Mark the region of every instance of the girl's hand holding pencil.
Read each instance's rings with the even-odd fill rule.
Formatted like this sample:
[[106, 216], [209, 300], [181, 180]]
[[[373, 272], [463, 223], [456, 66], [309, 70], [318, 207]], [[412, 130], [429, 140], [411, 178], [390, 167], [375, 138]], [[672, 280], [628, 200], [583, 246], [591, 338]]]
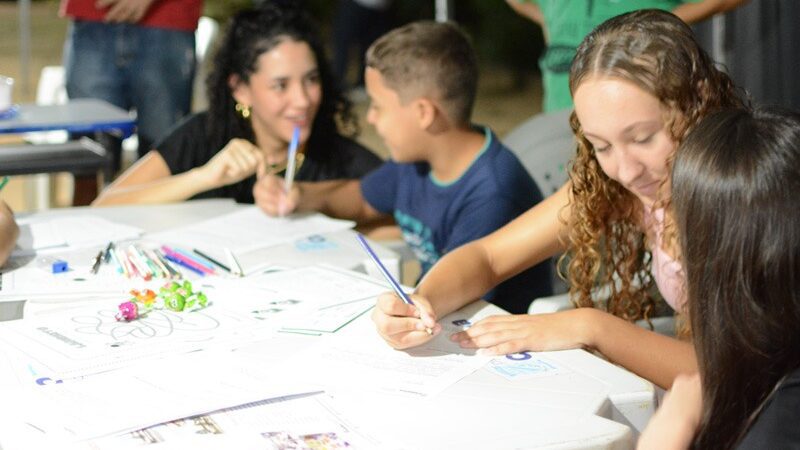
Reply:
[[396, 349], [404, 349], [418, 346], [430, 340], [441, 332], [442, 328], [437, 322], [431, 306], [425, 298], [414, 294], [410, 296], [413, 304], [405, 303], [395, 292], [387, 292], [378, 297], [376, 306], [372, 313], [372, 318], [381, 337], [392, 347]]

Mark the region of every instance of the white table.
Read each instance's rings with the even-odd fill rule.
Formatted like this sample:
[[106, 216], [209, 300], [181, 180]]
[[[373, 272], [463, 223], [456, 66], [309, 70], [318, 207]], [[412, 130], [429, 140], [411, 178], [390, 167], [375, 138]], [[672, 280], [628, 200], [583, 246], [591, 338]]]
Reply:
[[[433, 398], [418, 400], [398, 399], [397, 402], [419, 402], [414, 415], [400, 414], [392, 404], [378, 403], [367, 393], [346, 405], [354, 411], [367, 412], [385, 419], [377, 432], [388, 443], [401, 440], [408, 442], [410, 433], [414, 448], [632, 448], [636, 438], [654, 412], [656, 403], [656, 394], [653, 384], [584, 350], [541, 353], [565, 370], [542, 377], [511, 381], [484, 368], [463, 379]], [[37, 217], [46, 218], [61, 214], [91, 214], [140, 226], [150, 233], [232, 211], [240, 206], [228, 201], [212, 200], [161, 206], [107, 208], [101, 209], [77, 208], [39, 213]], [[325, 237], [338, 244], [336, 251], [324, 257], [339, 266], [352, 268], [363, 264], [364, 259], [359, 248], [349, 245], [348, 232]], [[274, 258], [276, 263], [297, 266], [320, 262], [322, 258], [286, 245], [264, 253], [263, 258]], [[298, 351], [315, 342], [314, 337], [290, 335], [282, 339], [278, 354]], [[476, 302], [464, 308], [464, 315], [486, 307], [493, 313], [503, 314], [502, 310], [484, 302]], [[371, 326], [369, 315], [365, 314], [342, 330], [355, 326]], [[384, 258], [388, 251], [377, 246]], [[324, 368], [320, 368], [320, 376], [324, 376]]]
[[[149, 234], [206, 220], [250, 206], [236, 203], [229, 199], [206, 199], [163, 205], [102, 207], [82, 207], [53, 209], [28, 215], [19, 215], [45, 221], [59, 217], [88, 215], [101, 217], [113, 221], [139, 227], [145, 231], [144, 239]], [[299, 267], [315, 264], [323, 263], [367, 273], [376, 277], [381, 277], [359, 246], [355, 238], [355, 232], [348, 230], [316, 237], [324, 240], [325, 244], [316, 246], [300, 240], [292, 243], [262, 248], [236, 256], [244, 266], [254, 262], [291, 267]], [[17, 319], [37, 311], [51, 307], [53, 303], [21, 302], [0, 302], [0, 321]], [[377, 243], [374, 246], [375, 251], [395, 277], [399, 277], [400, 260], [396, 253]]]

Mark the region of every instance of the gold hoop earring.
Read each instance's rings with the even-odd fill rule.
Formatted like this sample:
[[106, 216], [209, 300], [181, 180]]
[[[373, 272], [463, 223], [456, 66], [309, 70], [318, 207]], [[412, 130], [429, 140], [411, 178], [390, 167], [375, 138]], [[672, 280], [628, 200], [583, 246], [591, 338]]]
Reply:
[[250, 117], [251, 113], [251, 107], [237, 102], [235, 105], [235, 109], [243, 119], [247, 119]]

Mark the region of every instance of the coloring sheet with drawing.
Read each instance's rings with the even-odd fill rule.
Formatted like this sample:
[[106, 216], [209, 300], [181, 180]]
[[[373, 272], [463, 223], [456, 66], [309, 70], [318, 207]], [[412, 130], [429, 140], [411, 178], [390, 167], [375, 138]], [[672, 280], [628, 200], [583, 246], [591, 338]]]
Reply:
[[67, 310], [62, 314], [9, 322], [0, 327], [0, 342], [17, 350], [48, 371], [48, 375], [68, 378], [84, 376], [135, 364], [143, 360], [163, 357], [218, 346], [230, 347], [267, 335], [270, 331], [255, 319], [218, 307], [212, 306], [199, 311], [187, 312], [175, 312], [164, 309], [151, 311], [139, 319], [129, 322], [115, 320], [117, 301], [110, 299], [104, 302]]

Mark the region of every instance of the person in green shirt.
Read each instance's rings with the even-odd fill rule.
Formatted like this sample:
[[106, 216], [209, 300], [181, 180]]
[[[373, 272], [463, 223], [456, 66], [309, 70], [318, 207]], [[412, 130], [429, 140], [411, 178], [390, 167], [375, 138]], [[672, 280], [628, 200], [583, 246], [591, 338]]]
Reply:
[[519, 14], [530, 19], [542, 27], [547, 48], [539, 61], [544, 89], [543, 112], [549, 112], [572, 108], [572, 101], [568, 85], [568, 73], [576, 48], [583, 38], [599, 24], [612, 17], [638, 9], [659, 9], [671, 11], [687, 23], [691, 23], [703, 20], [717, 13], [727, 11], [738, 6], [748, 0], [505, 0]]

